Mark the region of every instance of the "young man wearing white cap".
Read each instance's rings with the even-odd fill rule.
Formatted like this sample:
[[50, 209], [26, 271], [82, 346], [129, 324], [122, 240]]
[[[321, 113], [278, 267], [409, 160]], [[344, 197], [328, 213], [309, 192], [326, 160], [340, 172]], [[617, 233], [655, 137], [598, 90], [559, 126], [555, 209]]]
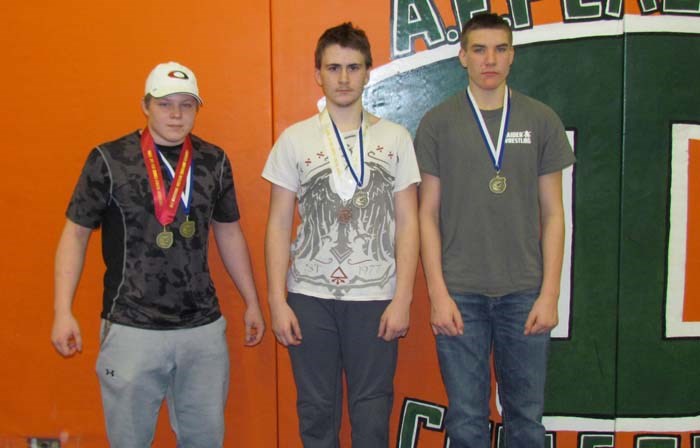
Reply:
[[179, 64], [173, 62], [157, 65], [148, 77], [142, 107], [147, 119], [146, 128], [97, 147], [90, 153], [68, 207], [66, 224], [57, 249], [55, 275], [55, 315], [51, 339], [58, 353], [68, 357], [82, 350], [81, 332], [71, 308], [91, 232], [102, 227], [102, 248], [105, 265], [101, 344], [97, 365], [109, 441], [112, 447], [150, 447], [161, 402], [166, 397], [172, 426], [180, 446], [222, 447], [224, 428], [223, 412], [228, 388], [229, 360], [225, 334], [226, 320], [222, 317], [207, 262], [209, 228], [213, 230], [223, 263], [245, 301], [245, 345], [252, 346], [261, 340], [264, 328], [245, 240], [240, 226], [231, 166], [223, 150], [191, 134], [201, 102], [194, 72]]

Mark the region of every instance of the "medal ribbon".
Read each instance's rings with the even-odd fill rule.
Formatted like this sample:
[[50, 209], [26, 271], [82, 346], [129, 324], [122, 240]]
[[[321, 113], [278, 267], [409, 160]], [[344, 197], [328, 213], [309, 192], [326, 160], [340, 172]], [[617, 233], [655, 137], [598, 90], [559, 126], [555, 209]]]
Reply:
[[510, 97], [508, 88], [506, 85], [505, 90], [503, 104], [503, 109], [500, 126], [498, 140], [498, 146], [495, 148], [480, 110], [468, 86], [467, 88], [467, 100], [476, 121], [477, 121], [482, 138], [487, 148], [495, 170], [499, 173], [501, 169], [510, 114]]
[[[356, 152], [349, 155], [346, 149], [341, 135], [326, 108], [319, 115], [320, 124], [325, 137], [325, 146], [330, 160], [334, 178], [336, 179], [336, 185], [343, 184], [342, 178], [345, 178], [345, 169], [341, 166], [341, 162], [338, 156], [339, 151], [343, 156], [343, 158], [352, 176], [352, 180], [348, 179], [350, 183], [349, 187], [352, 185], [351, 191], [344, 192], [338, 191], [336, 192], [346, 200], [352, 197], [356, 187], [364, 185], [364, 175], [365, 171], [364, 160], [364, 150], [365, 142], [368, 138], [368, 134], [369, 120], [364, 109], [362, 113], [360, 129], [358, 133], [359, 144], [360, 148], [359, 157]], [[356, 164], [359, 158], [359, 170], [353, 168], [353, 160]], [[358, 179], [357, 171], [361, 172]]]
[[363, 134], [362, 129], [363, 117], [361, 114], [361, 120], [358, 138], [360, 151], [360, 177], [358, 180], [357, 172], [353, 168], [351, 161], [350, 161], [342, 138], [334, 122], [331, 117], [331, 122], [339, 146], [349, 169], [358, 187], [362, 187], [363, 186], [365, 170], [364, 161]]
[[173, 222], [179, 205], [179, 200], [185, 188], [186, 178], [191, 169], [191, 162], [192, 146], [189, 134], [185, 139], [174, 174], [174, 177], [166, 197], [165, 187], [161, 174], [162, 172], [153, 139], [147, 126], [141, 135], [141, 148], [148, 177], [152, 192], [156, 218], [164, 226]]
[[[192, 181], [193, 183], [191, 172], [192, 174], [192, 168], [193, 162], [191, 162], [189, 167], [187, 171], [187, 175], [185, 187], [181, 194], [181, 198], [183, 206], [183, 210], [186, 215], [189, 215], [191, 201]], [[160, 150], [158, 150], [158, 154], [167, 169], [168, 174], [171, 181], [173, 181], [175, 177], [175, 171], [169, 162]]]

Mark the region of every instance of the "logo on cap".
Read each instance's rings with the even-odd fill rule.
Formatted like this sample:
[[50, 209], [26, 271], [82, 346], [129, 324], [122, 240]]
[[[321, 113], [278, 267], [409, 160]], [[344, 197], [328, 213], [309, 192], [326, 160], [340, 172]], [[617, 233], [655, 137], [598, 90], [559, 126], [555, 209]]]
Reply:
[[189, 79], [189, 78], [185, 72], [178, 70], [173, 70], [175, 71], [170, 71], [167, 76], [172, 78], [183, 79]]

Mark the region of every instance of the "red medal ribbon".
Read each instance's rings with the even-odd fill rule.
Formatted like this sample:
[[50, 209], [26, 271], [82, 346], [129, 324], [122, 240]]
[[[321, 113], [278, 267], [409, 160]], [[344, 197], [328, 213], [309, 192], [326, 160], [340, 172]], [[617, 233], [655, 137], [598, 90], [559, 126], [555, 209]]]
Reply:
[[173, 222], [179, 205], [179, 199], [185, 187], [187, 174], [191, 166], [192, 145], [191, 140], [189, 135], [185, 138], [176, 168], [174, 177], [166, 198], [165, 187], [163, 180], [162, 171], [154, 142], [147, 126], [141, 135], [141, 148], [153, 197], [156, 219], [164, 226]]

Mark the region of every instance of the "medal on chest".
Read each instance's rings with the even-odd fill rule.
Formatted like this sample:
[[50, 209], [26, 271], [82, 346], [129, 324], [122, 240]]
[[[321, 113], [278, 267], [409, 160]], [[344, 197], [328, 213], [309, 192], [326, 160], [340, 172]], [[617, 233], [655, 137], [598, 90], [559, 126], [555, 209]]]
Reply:
[[488, 153], [496, 173], [489, 181], [488, 187], [491, 192], [495, 194], [504, 194], [507, 188], [507, 180], [505, 176], [501, 175], [501, 170], [505, 148], [505, 143], [510, 115], [511, 103], [508, 86], [505, 86], [503, 104], [503, 108], [499, 130], [497, 145], [494, 145], [481, 112], [468, 86], [467, 89], [467, 101], [473, 114]]
[[[184, 205], [185, 213], [189, 215], [189, 209], [192, 190], [192, 147], [191, 140], [188, 134], [183, 144], [175, 170], [161, 153], [156, 148], [148, 127], [141, 133], [141, 148], [153, 199], [156, 218], [163, 227], [162, 231], [157, 234], [155, 241], [157, 246], [163, 249], [171, 248], [175, 240], [173, 233], [168, 227], [174, 220], [181, 199]], [[180, 228], [180, 232], [183, 237], [191, 238], [195, 232], [194, 222], [187, 219]], [[166, 191], [159, 159], [163, 160], [171, 179], [170, 188]], [[183, 235], [183, 226], [186, 227]]]
[[[188, 169], [185, 187], [180, 196], [185, 216], [185, 220], [179, 227], [179, 234], [186, 239], [192, 238], [196, 232], [196, 225], [194, 221], [190, 220], [190, 208], [193, 190], [192, 187], [192, 168], [193, 162], [190, 162], [190, 166]], [[179, 168], [174, 169], [162, 153], [163, 152], [158, 151], [160, 158], [167, 169], [171, 182], [175, 183], [175, 179]]]

